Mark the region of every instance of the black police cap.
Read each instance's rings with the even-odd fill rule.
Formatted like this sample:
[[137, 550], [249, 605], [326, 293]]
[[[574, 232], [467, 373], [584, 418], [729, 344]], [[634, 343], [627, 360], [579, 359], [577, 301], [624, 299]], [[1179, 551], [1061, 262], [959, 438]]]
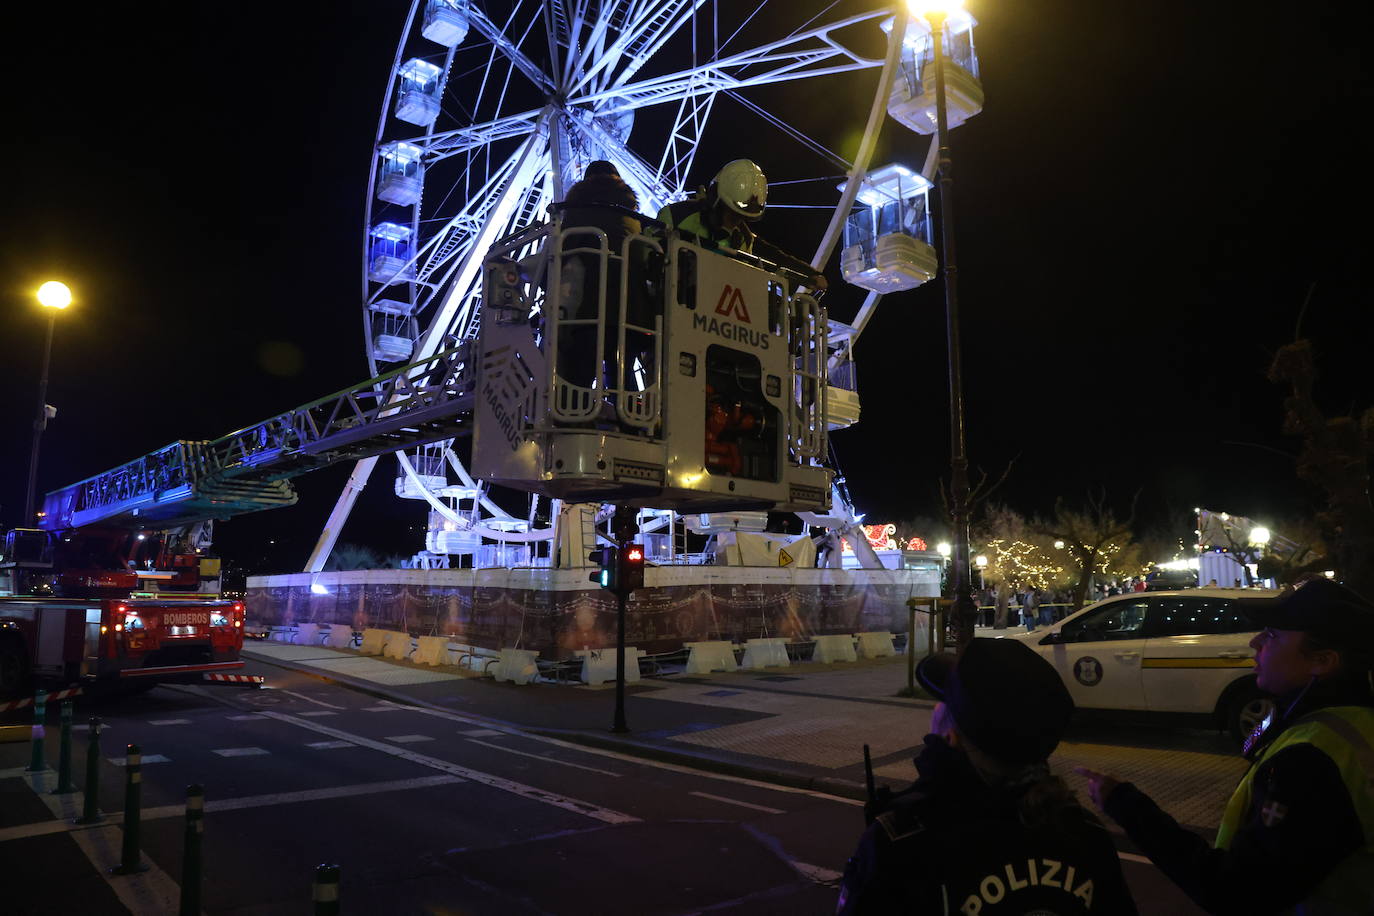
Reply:
[[1374, 605], [1349, 588], [1326, 578], [1316, 578], [1301, 583], [1272, 600], [1247, 600], [1240, 603], [1246, 616], [1258, 626], [1306, 632], [1340, 641], [1356, 642], [1362, 645], [1374, 638]]
[[924, 687], [947, 706], [961, 734], [985, 753], [1006, 763], [1035, 763], [1046, 759], [1059, 743], [1075, 706], [1054, 667], [1029, 647], [1014, 639], [974, 638], [961, 656], [943, 652], [926, 658], [917, 666], [916, 675]]

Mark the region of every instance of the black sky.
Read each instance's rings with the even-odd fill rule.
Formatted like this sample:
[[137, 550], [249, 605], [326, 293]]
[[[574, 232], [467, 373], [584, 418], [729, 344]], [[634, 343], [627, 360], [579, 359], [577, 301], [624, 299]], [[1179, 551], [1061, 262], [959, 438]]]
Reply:
[[[1334, 412], [1371, 405], [1365, 266], [1371, 246], [1369, 189], [1371, 82], [1363, 35], [1341, 4], [1314, 2], [1286, 15], [1254, 4], [972, 2], [987, 108], [953, 135], [970, 459], [993, 475], [1015, 460], [1002, 497], [1022, 511], [1042, 512], [1099, 484], [1123, 506], [1137, 489], [1146, 522], [1198, 504], [1274, 521], [1311, 509], [1313, 496], [1296, 483], [1280, 426], [1280, 392], [1263, 379], [1272, 351], [1292, 337], [1302, 301], [1313, 290], [1303, 327], [1320, 349], [1323, 403]], [[75, 481], [179, 438], [211, 438], [367, 377], [357, 298], [369, 151], [406, 4], [356, 1], [327, 4], [63, 5], [6, 14], [7, 202], [3, 224], [0, 381], [0, 523], [20, 522], [43, 327], [31, 291], [50, 276], [68, 280], [79, 302], [59, 320], [49, 401], [61, 411], [44, 436], [43, 490]], [[942, 294], [938, 282], [885, 301], [857, 347], [865, 422], [834, 437], [857, 506], [873, 520], [938, 514], [937, 483], [947, 466], [948, 424]], [[299, 480], [300, 505], [220, 527], [220, 545], [281, 571], [300, 567], [348, 470], [341, 467]], [[725, 158], [754, 156], [774, 178], [827, 174], [737, 107], [722, 104], [696, 164], [701, 182]], [[378, 472], [344, 538], [406, 553], [420, 548], [421, 505], [391, 497], [389, 463]], [[827, 145], [841, 150], [863, 121], [867, 99], [798, 92], [767, 97]], [[820, 219], [774, 210], [763, 232], [800, 253], [815, 247]], [[889, 120], [878, 158], [920, 165], [927, 144]], [[782, 32], [801, 23], [812, 4], [794, 2], [765, 11], [754, 25]], [[827, 300], [835, 318], [851, 319], [861, 297], [838, 291]], [[815, 202], [819, 192], [781, 186], [774, 201]], [[842, 0], [836, 13], [861, 12], [872, 4]]]

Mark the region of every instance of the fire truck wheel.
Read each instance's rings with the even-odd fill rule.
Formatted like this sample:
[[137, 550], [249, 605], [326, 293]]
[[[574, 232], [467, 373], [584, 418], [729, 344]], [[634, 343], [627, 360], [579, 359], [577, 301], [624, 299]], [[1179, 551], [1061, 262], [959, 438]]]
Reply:
[[26, 695], [28, 676], [26, 656], [20, 647], [8, 640], [0, 643], [0, 699], [21, 697]]

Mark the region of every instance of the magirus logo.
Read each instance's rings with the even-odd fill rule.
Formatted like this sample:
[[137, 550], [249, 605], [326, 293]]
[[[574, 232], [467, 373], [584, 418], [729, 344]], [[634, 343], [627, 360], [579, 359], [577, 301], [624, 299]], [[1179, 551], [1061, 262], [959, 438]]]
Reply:
[[715, 312], [726, 317], [734, 317], [746, 323], [752, 323], [742, 292], [739, 288], [726, 284], [723, 288]]

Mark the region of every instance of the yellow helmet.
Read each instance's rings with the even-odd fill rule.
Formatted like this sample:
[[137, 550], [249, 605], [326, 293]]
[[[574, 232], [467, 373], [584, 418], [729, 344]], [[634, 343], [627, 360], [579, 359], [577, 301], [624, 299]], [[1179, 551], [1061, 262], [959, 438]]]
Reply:
[[750, 221], [759, 219], [763, 214], [766, 205], [767, 191], [767, 180], [759, 166], [751, 160], [739, 159], [725, 164], [714, 178], [713, 185], [716, 199], [729, 209]]

